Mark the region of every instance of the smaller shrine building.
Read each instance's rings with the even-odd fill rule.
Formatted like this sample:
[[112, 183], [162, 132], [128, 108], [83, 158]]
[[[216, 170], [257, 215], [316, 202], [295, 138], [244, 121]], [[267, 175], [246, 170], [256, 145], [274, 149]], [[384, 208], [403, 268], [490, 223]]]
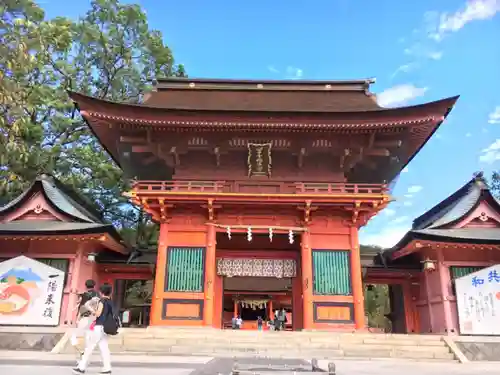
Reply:
[[[59, 309], [59, 325], [73, 325], [77, 313], [73, 308], [77, 302], [78, 294], [85, 289], [85, 280], [92, 279], [99, 283], [107, 282], [114, 285], [117, 279], [152, 279], [151, 268], [147, 265], [126, 264], [130, 251], [113, 225], [105, 223], [100, 215], [91, 204], [73, 190], [52, 176], [42, 174], [18, 197], [0, 208], [0, 263], [21, 256], [32, 259], [64, 272], [64, 284], [62, 300], [54, 308]], [[112, 263], [99, 263], [100, 258], [106, 260], [110, 253], [114, 259], [120, 259], [122, 265], [118, 267]], [[10, 325], [6, 312], [1, 310], [2, 324]], [[16, 311], [12, 311], [13, 322], [18, 322]], [[0, 292], [9, 283], [2, 281]], [[24, 325], [37, 325], [27, 320]]]
[[455, 279], [500, 263], [500, 202], [493, 196], [481, 172], [447, 198], [414, 220], [412, 228], [394, 247], [376, 255], [374, 264], [366, 267], [364, 279], [365, 284], [384, 284], [400, 287], [401, 291], [400, 295], [390, 295], [400, 302], [395, 304], [393, 327], [395, 332], [446, 334], [460, 334], [455, 285]]

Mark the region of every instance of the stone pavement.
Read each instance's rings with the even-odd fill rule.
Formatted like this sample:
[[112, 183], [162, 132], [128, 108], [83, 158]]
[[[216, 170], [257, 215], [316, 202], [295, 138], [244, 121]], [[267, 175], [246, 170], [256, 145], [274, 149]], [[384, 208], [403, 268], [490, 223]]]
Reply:
[[[138, 369], [141, 375], [230, 375], [234, 359], [191, 356], [155, 356], [137, 355], [132, 357], [121, 355], [113, 355], [114, 368], [113, 375], [137, 375]], [[431, 375], [437, 374], [456, 375], [470, 375], [476, 373], [483, 375], [499, 375], [500, 363], [471, 363], [467, 364], [405, 361], [399, 360], [374, 360], [368, 361], [336, 360], [337, 375]], [[0, 352], [0, 374], [19, 375], [28, 375], [39, 374], [41, 370], [52, 375], [71, 374], [71, 369], [75, 363], [75, 358], [71, 355], [58, 355], [36, 352]], [[295, 365], [305, 364], [309, 361], [299, 359], [243, 358], [237, 361], [242, 364], [251, 364], [260, 369], [266, 365], [287, 365], [290, 369]], [[93, 357], [94, 365], [89, 368], [88, 373], [93, 374], [98, 373], [100, 364], [98, 354]], [[328, 361], [320, 359], [319, 364], [321, 368], [327, 368]], [[275, 373], [278, 375], [292, 375], [293, 371]]]

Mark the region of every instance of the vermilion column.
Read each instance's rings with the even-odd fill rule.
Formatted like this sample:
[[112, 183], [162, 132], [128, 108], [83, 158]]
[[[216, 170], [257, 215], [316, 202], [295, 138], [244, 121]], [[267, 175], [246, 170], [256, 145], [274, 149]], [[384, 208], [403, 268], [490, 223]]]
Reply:
[[310, 232], [304, 232], [302, 236], [301, 251], [301, 263], [302, 285], [303, 313], [303, 329], [311, 329], [313, 325], [313, 308], [312, 289], [313, 285], [312, 270], [312, 257], [310, 245]]
[[214, 282], [216, 274], [216, 231], [215, 226], [209, 224], [207, 231], [207, 244], [205, 256], [205, 291], [204, 314], [204, 323], [207, 327], [213, 325], [214, 305]]
[[233, 310], [233, 317], [236, 318], [237, 318], [239, 312], [238, 305], [238, 301], [235, 299], [233, 302], [234, 305]]
[[78, 297], [79, 290], [78, 290], [80, 278], [80, 270], [82, 266], [83, 260], [83, 243], [79, 242], [75, 257], [71, 263], [71, 278], [70, 291], [69, 295], [67, 308], [66, 313], [66, 324], [72, 325], [76, 317], [77, 311], [74, 309], [76, 305]]
[[357, 330], [361, 330], [365, 328], [365, 314], [364, 305], [363, 286], [362, 273], [358, 235], [358, 228], [353, 225], [350, 229], [351, 253], [351, 280], [354, 308], [354, 317], [355, 327]]
[[442, 250], [438, 249], [437, 254], [438, 261], [437, 266], [439, 274], [440, 285], [442, 305], [443, 309], [445, 328], [447, 334], [451, 334], [454, 328], [452, 324], [451, 304], [449, 300], [449, 292], [448, 285], [451, 283], [449, 270], [443, 262], [444, 258], [442, 252]]
[[157, 256], [155, 277], [151, 308], [150, 321], [150, 325], [158, 325], [162, 319], [162, 306], [163, 300], [161, 297], [164, 291], [164, 282], [166, 273], [167, 255], [167, 246], [168, 224], [163, 221], [160, 225], [160, 229], [158, 243], [158, 249]]

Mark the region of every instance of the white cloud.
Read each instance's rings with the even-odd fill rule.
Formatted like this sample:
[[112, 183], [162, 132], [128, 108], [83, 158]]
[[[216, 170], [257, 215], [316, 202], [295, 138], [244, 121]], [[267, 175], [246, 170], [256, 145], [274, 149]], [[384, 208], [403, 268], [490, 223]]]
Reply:
[[495, 110], [491, 113], [489, 114], [489, 118], [488, 122], [491, 124], [500, 124], [500, 106], [496, 106]]
[[414, 204], [410, 201], [407, 201], [403, 202], [403, 205], [407, 207], [409, 207], [413, 205]]
[[419, 65], [415, 62], [410, 63], [406, 64], [405, 64], [398, 67], [391, 76], [391, 78], [393, 78], [400, 73], [407, 73], [417, 68], [418, 66]]
[[379, 105], [383, 107], [388, 107], [392, 106], [403, 105], [416, 98], [424, 95], [428, 89], [427, 87], [420, 88], [415, 86], [412, 84], [403, 84], [394, 86], [384, 91], [377, 95], [377, 100]]
[[428, 56], [430, 59], [435, 60], [440, 60], [442, 58], [443, 54], [444, 53], [440, 51], [438, 52], [430, 52]]
[[444, 13], [440, 15], [438, 23], [434, 30], [429, 33], [429, 37], [439, 42], [448, 33], [456, 32], [460, 30], [469, 23], [474, 21], [487, 20], [493, 18], [500, 10], [500, 0], [469, 0], [463, 9], [457, 11], [451, 14]]
[[412, 198], [413, 196], [413, 194], [405, 194], [404, 197], [407, 198]]
[[269, 65], [267, 68], [269, 72], [270, 71], [272, 73], [279, 73], [279, 70], [275, 67], [273, 65]]
[[286, 68], [286, 72], [287, 78], [292, 79], [299, 79], [303, 77], [303, 71], [302, 69], [291, 66], [289, 66]]
[[395, 213], [395, 210], [389, 208], [385, 208], [383, 211], [387, 216], [391, 216], [395, 215], [396, 211]]
[[397, 224], [400, 224], [408, 221], [409, 219], [409, 217], [407, 216], [401, 216], [399, 217], [394, 219], [388, 224], [389, 226]]
[[472, 135], [470, 132], [466, 133], [465, 137], [466, 136], [467, 137], [471, 137]]
[[423, 188], [422, 186], [416, 185], [412, 185], [414, 186], [410, 186], [407, 191], [408, 194], [414, 194], [420, 192]]
[[407, 173], [409, 171], [408, 167], [404, 167], [406, 168], [403, 168], [402, 173]]
[[490, 164], [495, 162], [496, 161], [500, 160], [500, 139], [498, 139], [494, 142], [488, 147], [482, 150], [479, 158], [480, 162], [486, 163]]

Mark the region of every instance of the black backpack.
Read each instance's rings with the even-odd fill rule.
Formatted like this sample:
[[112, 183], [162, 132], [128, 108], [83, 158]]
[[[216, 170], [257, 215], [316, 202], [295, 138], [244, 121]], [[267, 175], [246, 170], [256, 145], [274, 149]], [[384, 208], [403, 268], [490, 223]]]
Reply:
[[118, 314], [115, 313], [114, 307], [111, 301], [107, 300], [108, 301], [100, 300], [104, 305], [108, 305], [107, 312], [103, 322], [103, 330], [105, 334], [113, 336], [118, 334], [118, 331], [121, 326], [120, 320]]

